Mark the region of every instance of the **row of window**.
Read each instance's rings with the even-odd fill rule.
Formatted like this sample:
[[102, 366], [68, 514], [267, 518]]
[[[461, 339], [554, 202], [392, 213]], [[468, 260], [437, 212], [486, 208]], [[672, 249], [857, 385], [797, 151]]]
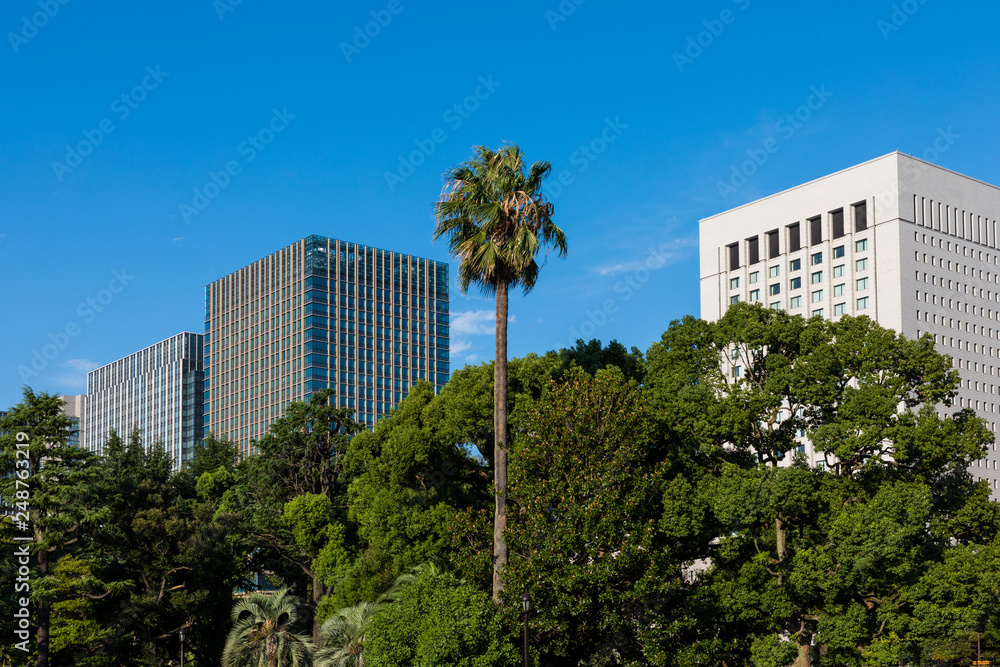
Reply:
[[[810, 266], [816, 266], [823, 263], [823, 252], [810, 254]], [[866, 238], [855, 242], [855, 252], [865, 252], [868, 248], [868, 242]], [[789, 272], [792, 273], [801, 270], [801, 259], [794, 259], [789, 261]], [[845, 246], [839, 246], [833, 249], [833, 259], [838, 259], [845, 256]], [[856, 270], [860, 271], [868, 269], [868, 258], [856, 260]], [[768, 268], [768, 277], [780, 277], [780, 265], [775, 265]], [[760, 271], [753, 271], [748, 274], [748, 282], [752, 284], [760, 281]], [[740, 277], [732, 277], [730, 281], [730, 289], [737, 289], [740, 285]], [[844, 265], [835, 267], [835, 277], [838, 270], [842, 276]], [[812, 273], [813, 282], [819, 282], [816, 278], [817, 274]], [[801, 279], [794, 278], [793, 281]]]
[[[822, 215], [806, 219], [806, 227], [809, 233], [809, 245], [814, 246], [823, 242], [825, 238], [836, 239], [845, 236], [844, 209], [842, 208], [827, 213], [827, 222], [825, 226]], [[785, 252], [790, 253], [800, 250], [802, 246], [802, 231], [799, 221], [785, 226]], [[780, 246], [780, 229], [775, 229], [764, 234], [768, 259], [778, 258], [782, 253]], [[868, 229], [867, 207], [865, 201], [852, 205], [855, 232], [862, 232]], [[760, 242], [759, 234], [745, 239], [747, 265], [752, 265], [761, 261]], [[729, 270], [740, 269], [740, 257], [741, 243], [734, 243], [727, 246]]]

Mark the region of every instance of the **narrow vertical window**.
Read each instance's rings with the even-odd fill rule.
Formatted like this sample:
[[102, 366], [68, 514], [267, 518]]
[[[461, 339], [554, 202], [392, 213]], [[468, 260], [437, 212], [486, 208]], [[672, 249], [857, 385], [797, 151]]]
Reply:
[[861, 202], [853, 205], [854, 223], [855, 232], [858, 232], [866, 230], [868, 225], [867, 218], [867, 207], [866, 202]]
[[801, 247], [801, 243], [800, 226], [798, 222], [787, 226], [788, 234], [788, 251], [793, 252], [799, 250]]
[[822, 218], [819, 216], [809, 219], [810, 236], [809, 241], [810, 245], [815, 245], [822, 242]]
[[843, 237], [845, 233], [844, 230], [844, 214], [843, 209], [839, 209], [830, 213], [832, 229], [832, 236], [834, 239]]
[[752, 265], [757, 263], [760, 261], [759, 250], [759, 236], [755, 236], [747, 239], [748, 249], [748, 265]]
[[779, 255], [779, 233], [777, 229], [767, 233], [768, 253], [768, 258], [773, 259]]
[[732, 244], [728, 246], [729, 262], [729, 270], [734, 270], [740, 268], [739, 255], [739, 244]]

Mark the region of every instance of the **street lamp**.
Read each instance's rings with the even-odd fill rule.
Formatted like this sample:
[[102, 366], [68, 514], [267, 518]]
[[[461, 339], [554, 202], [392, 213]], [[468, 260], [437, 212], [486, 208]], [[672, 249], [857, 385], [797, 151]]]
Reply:
[[183, 667], [184, 663], [184, 652], [185, 634], [185, 630], [183, 626], [180, 629], [179, 634], [181, 650], [180, 655], [180, 667]]
[[524, 667], [529, 667], [528, 642], [528, 614], [531, 608], [531, 599], [526, 590], [521, 597], [522, 606], [524, 618]]

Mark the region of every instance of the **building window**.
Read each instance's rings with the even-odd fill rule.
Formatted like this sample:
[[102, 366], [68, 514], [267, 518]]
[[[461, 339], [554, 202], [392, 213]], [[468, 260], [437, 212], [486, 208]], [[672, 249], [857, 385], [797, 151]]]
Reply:
[[732, 376], [735, 378], [739, 378], [741, 375], [741, 370], [742, 370], [740, 366], [734, 366], [732, 370]]
[[868, 258], [863, 258], [856, 261], [856, 271], [863, 271], [868, 269]]
[[853, 205], [855, 231], [860, 232], [867, 229], [867, 211], [866, 202], [861, 202]]
[[730, 289], [737, 289], [739, 286], [739, 277], [735, 277], [730, 279]]
[[816, 245], [822, 242], [822, 218], [818, 216], [808, 220], [810, 227], [810, 240], [809, 238], [810, 245]]
[[734, 305], [740, 302], [740, 295], [734, 295], [730, 297], [730, 305]]
[[780, 302], [776, 301], [770, 304], [770, 309], [777, 310], [781, 309], [780, 308]]
[[789, 270], [792, 272], [797, 271], [801, 269], [801, 259], [794, 259], [789, 262]]
[[857, 310], [867, 309], [869, 306], [869, 297], [863, 297], [858, 299], [857, 300]]
[[844, 237], [844, 222], [843, 209], [839, 209], [831, 213], [832, 236], [834, 239]]
[[868, 277], [857, 279], [856, 284], [856, 291], [864, 290], [868, 288]]
[[794, 223], [787, 226], [788, 236], [788, 252], [793, 252], [799, 250], [801, 247], [801, 240], [800, 227], [799, 223]]
[[767, 233], [768, 253], [768, 259], [773, 259], [779, 256], [779, 230], [776, 229]]
[[789, 307], [793, 309], [796, 308], [801, 307], [801, 296], [796, 296], [791, 298], [789, 303]]
[[769, 295], [774, 296], [780, 294], [780, 284], [773, 284], [769, 286]]
[[750, 290], [749, 301], [752, 302], [756, 302], [760, 300], [760, 289]]
[[833, 296], [836, 297], [844, 295], [845, 288], [845, 284], [842, 283], [834, 286], [833, 291]]
[[811, 315], [814, 317], [824, 317], [824, 310], [821, 308], [812, 311]]
[[753, 265], [760, 261], [759, 252], [759, 236], [755, 236], [747, 239], [748, 249], [748, 265]]
[[822, 257], [822, 252], [818, 252], [820, 253], [815, 253], [810, 256], [811, 265], [816, 265], [821, 264], [823, 260]]
[[841, 264], [843, 265], [838, 265], [833, 267], [833, 277], [836, 278], [844, 276], [844, 271], [845, 265]]
[[834, 259], [843, 257], [845, 253], [845, 246], [841, 245], [834, 248], [832, 255]]
[[846, 303], [834, 304], [834, 316], [843, 315], [846, 313]]
[[749, 283], [753, 284], [754, 283], [758, 282], [759, 278], [759, 273], [758, 271], [754, 271], [749, 274]]
[[728, 246], [727, 245], [729, 257], [729, 270], [734, 270], [740, 268], [739, 257], [739, 244], [732, 244]]
[[816, 284], [822, 282], [823, 276], [823, 271], [818, 271], [811, 274], [811, 284]]
[[868, 247], [867, 239], [862, 239], [855, 242], [855, 251], [860, 252], [867, 251]]
[[769, 267], [769, 277], [776, 277], [780, 275], [780, 266], [773, 266]]
[[823, 290], [816, 290], [812, 292], [811, 299], [813, 303], [819, 302], [823, 300]]
[[802, 281], [801, 277], [797, 277], [790, 280], [790, 289], [793, 290], [801, 288]]

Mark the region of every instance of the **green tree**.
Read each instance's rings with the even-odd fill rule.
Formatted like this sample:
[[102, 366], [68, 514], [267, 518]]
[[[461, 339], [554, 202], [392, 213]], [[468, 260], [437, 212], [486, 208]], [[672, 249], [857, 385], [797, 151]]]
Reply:
[[448, 574], [442, 574], [428, 569], [396, 593], [393, 601], [371, 619], [364, 643], [364, 662], [367, 667], [394, 667], [398, 665], [434, 665], [440, 667], [499, 667], [517, 665], [517, 654], [503, 629], [499, 613], [487, 595]]
[[[699, 639], [729, 664], [783, 654], [793, 647], [802, 666], [815, 657], [825, 664], [849, 664], [880, 650], [891, 657], [901, 642], [965, 632], [980, 624], [986, 598], [972, 596], [968, 588], [982, 583], [982, 569], [950, 592], [957, 602], [935, 620], [925, 604], [934, 572], [964, 547], [978, 552], [997, 535], [1000, 517], [985, 485], [973, 483], [967, 469], [993, 437], [970, 410], [949, 411], [959, 381], [949, 359], [934, 352], [931, 339], [908, 340], [864, 318], [845, 317], [836, 322], [793, 317], [785, 313], [739, 303], [713, 324], [691, 319], [674, 323], [650, 352], [646, 384], [653, 413], [661, 417], [660, 431], [691, 445], [706, 474], [696, 497], [708, 498], [715, 539], [706, 548], [712, 565], [703, 577], [702, 599], [714, 620]], [[807, 461], [801, 433], [811, 441], [816, 454]], [[821, 646], [821, 656], [810, 656], [813, 642]]]
[[87, 540], [80, 541], [86, 532], [108, 518], [108, 512], [97, 502], [92, 481], [97, 456], [66, 443], [71, 423], [63, 413], [64, 403], [59, 396], [36, 392], [25, 386], [22, 400], [0, 423], [0, 442], [4, 455], [0, 464], [0, 495], [16, 510], [15, 519], [24, 523], [3, 522], [5, 542], [12, 543], [14, 536], [31, 536], [31, 542], [21, 542], [32, 554], [31, 598], [35, 606], [33, 620], [36, 629], [36, 667], [48, 667], [49, 657], [52, 605], [62, 599], [66, 592], [52, 574], [51, 568], [61, 556], [83, 549]]
[[231, 618], [233, 624], [226, 641], [222, 659], [222, 667], [298, 667], [310, 665], [313, 647], [308, 634], [299, 631], [299, 609], [302, 601], [289, 594], [286, 587], [272, 593], [253, 592], [233, 606]]
[[221, 653], [223, 640], [219, 632], [219, 622], [229, 614], [233, 589], [241, 582], [247, 547], [231, 536], [236, 532], [235, 516], [218, 510], [218, 504], [184, 497], [171, 470], [172, 458], [159, 446], [145, 447], [139, 430], [134, 428], [126, 444], [113, 432], [104, 447], [105, 455], [100, 461], [95, 488], [110, 516], [93, 534], [92, 541], [99, 555], [91, 560], [91, 567], [103, 580], [129, 586], [129, 594], [109, 598], [98, 606], [106, 623], [117, 631], [111, 650], [132, 664], [157, 664], [180, 651], [179, 630], [186, 628], [188, 649], [204, 659], [215, 659]]
[[352, 419], [353, 410], [330, 405], [331, 388], [314, 393], [307, 403], [295, 402], [289, 405], [284, 416], [272, 424], [269, 433], [257, 443], [258, 454], [241, 461], [234, 484], [224, 495], [222, 509], [242, 514], [243, 530], [257, 541], [252, 565], [259, 570], [270, 570], [290, 581], [301, 580], [309, 590], [309, 606], [313, 615], [312, 641], [319, 646], [321, 622], [317, 612], [321, 600], [333, 590], [325, 581], [326, 573], [343, 567], [349, 541], [347, 511], [347, 487], [350, 480], [343, 472], [343, 460], [352, 437], [363, 427]]
[[362, 602], [353, 606], [340, 609], [337, 613], [325, 621], [322, 627], [323, 647], [315, 653], [314, 667], [365, 667], [365, 638], [374, 615], [383, 608], [383, 602]]
[[[626, 380], [621, 370], [613, 366], [592, 377], [577, 367], [543, 396], [529, 417], [525, 432], [512, 447], [510, 497], [514, 515], [509, 531], [513, 559], [505, 575], [512, 609], [519, 610], [518, 599], [524, 590], [531, 595], [535, 612], [531, 614], [532, 645], [539, 647], [541, 664], [565, 665], [636, 664], [664, 664], [663, 645], [686, 632], [684, 616], [676, 611], [688, 594], [681, 566], [692, 558], [691, 538], [683, 534], [687, 523], [663, 524], [667, 495], [687, 496], [683, 489], [672, 486], [672, 463], [655, 443], [653, 426], [636, 383]], [[685, 505], [676, 503], [676, 518], [684, 518]]]
[[327, 572], [327, 581], [335, 591], [325, 606], [341, 607], [376, 598], [387, 590], [396, 576], [418, 563], [445, 556], [449, 544], [448, 523], [455, 512], [470, 507], [486, 506], [489, 500], [489, 480], [483, 468], [460, 446], [463, 442], [448, 413], [451, 403], [442, 396], [436, 396], [430, 383], [422, 382], [416, 384], [393, 413], [380, 421], [371, 432], [365, 431], [353, 438], [344, 466], [352, 480], [348, 492], [350, 522], [355, 523], [359, 542], [357, 556], [348, 568]]
[[506, 502], [507, 470], [507, 330], [509, 289], [521, 287], [526, 294], [536, 283], [539, 270], [535, 257], [541, 245], [550, 245], [563, 257], [567, 250], [564, 232], [552, 222], [553, 207], [542, 195], [542, 182], [552, 169], [548, 162], [536, 162], [527, 171], [521, 148], [509, 144], [494, 152], [484, 146], [477, 147], [475, 156], [445, 174], [448, 183], [436, 206], [437, 222], [435, 240], [447, 235], [451, 252], [459, 259], [459, 285], [464, 293], [473, 284], [478, 285], [484, 294], [496, 296], [496, 342], [494, 400], [495, 442], [493, 455], [495, 492], [493, 597], [497, 601], [502, 585], [501, 573], [509, 558], [504, 532], [507, 525]]

